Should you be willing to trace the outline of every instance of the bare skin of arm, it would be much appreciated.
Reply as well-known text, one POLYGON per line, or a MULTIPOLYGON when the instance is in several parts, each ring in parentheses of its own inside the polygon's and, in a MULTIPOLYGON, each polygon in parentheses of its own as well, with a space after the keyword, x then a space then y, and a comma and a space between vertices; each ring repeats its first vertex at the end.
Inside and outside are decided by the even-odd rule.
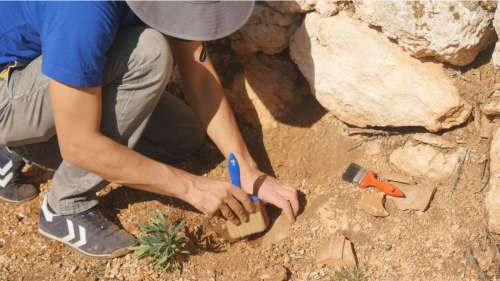
MULTIPOLYGON (((242 187, 245 192, 251 194, 253 190, 253 185, 257 177, 263 174, 258 168, 256 163, 250 154, 242 137, 218 76, 208 55, 203 63, 199 60, 202 49, 202 43, 182 41, 170 38, 169 43, 173 51, 174 57, 181 73, 183 90, 187 100, 199 117, 206 129, 209 136, 214 142, 222 153, 226 156, 231 152, 235 154, 240 164, 242 187)), ((293 222, 299 211, 299 206, 296 188, 281 184, 272 177, 268 177, 261 186, 258 194, 259 198, 282 209, 289 221, 293 222)))
POLYGON ((62 155, 65 160, 75 165, 97 174, 109 181, 119 183, 147 191, 169 196, 176 197, 189 203, 201 211, 211 215, 220 209, 226 210, 230 208, 238 217, 228 217, 237 224, 240 220, 247 221, 249 212, 255 210, 246 193, 232 187, 229 183, 211 180, 207 178, 193 175, 186 172, 148 158, 124 146, 105 136, 100 132, 101 116, 101 87, 87 88, 76 88, 51 80, 50 85, 50 90, 58 139, 62 155))

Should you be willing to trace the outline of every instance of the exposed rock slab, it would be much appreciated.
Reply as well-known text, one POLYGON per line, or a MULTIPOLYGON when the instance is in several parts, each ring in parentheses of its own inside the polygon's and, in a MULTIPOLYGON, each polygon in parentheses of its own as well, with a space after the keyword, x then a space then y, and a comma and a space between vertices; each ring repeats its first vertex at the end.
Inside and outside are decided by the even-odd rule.
POLYGON ((385 194, 381 192, 376 192, 367 190, 362 193, 361 198, 357 205, 358 209, 359 209, 370 215, 377 217, 385 217, 390 214, 384 209, 385 194))
POLYGON ((423 211, 427 210, 429 206, 435 192, 436 188, 433 186, 414 186, 400 185, 399 187, 406 197, 402 198, 396 197, 390 197, 389 201, 390 200, 394 201, 396 207, 400 210, 406 210, 423 211))
POLYGON ((496 128, 493 136, 490 149, 490 173, 489 190, 486 199, 486 206, 489 214, 489 218, 488 222, 490 230, 491 231, 496 234, 500 234, 500 126, 496 128))
POLYGON ((493 19, 494 13, 480 5, 479 1, 432 1, 424 0, 410 1, 388 0, 381 1, 355 0, 356 14, 363 20, 374 26, 380 27, 383 33, 395 41, 406 51, 418 58, 432 57, 440 61, 447 62, 454 65, 463 66, 473 62, 478 53, 486 48, 494 39, 494 32, 491 26, 493 19))
POLYGON ((390 156, 390 162, 399 169, 412 176, 422 176, 437 180, 445 179, 451 176, 461 161, 465 153, 465 148, 459 148, 450 152, 445 152, 433 147, 433 146, 412 141, 408 141, 404 146, 396 149, 390 156))
POLYGON ((307 85, 300 73, 292 62, 277 57, 262 55, 255 55, 247 60, 243 61, 243 71, 234 77, 232 87, 227 91, 227 96, 239 120, 254 127, 271 128, 275 126, 277 121, 287 114, 291 107, 299 103, 304 96, 303 93, 307 92, 307 85))
POLYGON ((271 55, 279 53, 288 47, 290 38, 300 23, 300 15, 296 14, 283 14, 263 4, 257 4, 252 15, 246 24, 240 30, 230 37, 232 49, 239 55, 246 55, 258 52, 262 52, 271 55))
POLYGON ((375 126, 385 127, 422 126, 431 131, 437 131, 463 123, 469 115, 471 107, 459 96, 456 89, 439 64, 421 62, 405 53, 397 46, 363 23, 342 14, 332 17, 322 17, 315 13, 308 13, 303 24, 294 35, 290 44, 290 50, 292 58, 308 81, 312 91, 322 105, 344 122, 360 127, 375 126))
POLYGON ((357 266, 357 260, 354 251, 353 244, 344 235, 335 234, 321 244, 317 256, 317 263, 329 265, 337 267, 352 267, 357 266))

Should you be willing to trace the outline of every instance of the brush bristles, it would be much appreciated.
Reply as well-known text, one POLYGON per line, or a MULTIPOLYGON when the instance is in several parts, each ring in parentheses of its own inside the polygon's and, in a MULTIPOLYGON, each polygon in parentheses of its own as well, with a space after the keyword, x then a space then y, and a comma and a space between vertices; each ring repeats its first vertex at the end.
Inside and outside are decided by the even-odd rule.
POLYGON ((342 176, 342 179, 345 181, 349 182, 353 182, 356 176, 359 172, 363 170, 364 169, 360 166, 354 163, 351 163, 346 170, 342 176))

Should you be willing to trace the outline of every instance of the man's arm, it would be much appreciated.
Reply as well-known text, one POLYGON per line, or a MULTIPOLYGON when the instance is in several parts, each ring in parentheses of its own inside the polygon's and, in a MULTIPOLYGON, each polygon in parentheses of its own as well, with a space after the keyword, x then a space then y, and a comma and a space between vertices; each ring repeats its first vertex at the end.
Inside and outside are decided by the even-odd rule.
MULTIPOLYGON (((245 193, 233 188, 228 183, 213 181, 203 177, 195 176, 183 171, 148 158, 124 146, 105 136, 100 132, 101 116, 101 87, 87 88, 76 88, 51 80, 50 85, 50 90, 59 145, 63 159, 75 165, 97 174, 109 181, 123 184, 147 191, 179 198, 186 201, 205 213, 212 214, 219 209, 230 207, 240 219, 245 220, 246 213, 245 209, 252 212, 253 208, 245 193)), ((229 219, 238 220, 234 217, 229 219)))
MULTIPOLYGON (((253 192, 253 185, 255 181, 262 173, 251 156, 242 137, 218 76, 208 55, 203 63, 199 60, 202 47, 202 42, 188 42, 170 38, 169 42, 181 74, 183 91, 187 100, 199 117, 202 123, 206 128, 209 136, 226 157, 231 151, 235 154, 240 163, 242 187, 244 191, 250 194, 253 192)), ((291 222, 297 215, 299 207, 296 190, 290 186, 279 184, 274 178, 268 177, 261 186, 258 194, 260 198, 282 209, 291 222)))

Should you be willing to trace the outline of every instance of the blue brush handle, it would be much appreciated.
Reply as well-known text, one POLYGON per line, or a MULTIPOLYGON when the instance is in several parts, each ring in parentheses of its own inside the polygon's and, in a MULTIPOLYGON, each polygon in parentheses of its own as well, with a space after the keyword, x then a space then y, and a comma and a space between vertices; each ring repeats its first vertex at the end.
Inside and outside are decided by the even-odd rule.
MULTIPOLYGON (((241 189, 240 170, 238 162, 234 154, 230 153, 228 157, 228 169, 231 180, 231 183, 236 187, 241 189)), ((257 196, 252 195, 251 198, 252 202, 256 203, 259 200, 257 196)))

